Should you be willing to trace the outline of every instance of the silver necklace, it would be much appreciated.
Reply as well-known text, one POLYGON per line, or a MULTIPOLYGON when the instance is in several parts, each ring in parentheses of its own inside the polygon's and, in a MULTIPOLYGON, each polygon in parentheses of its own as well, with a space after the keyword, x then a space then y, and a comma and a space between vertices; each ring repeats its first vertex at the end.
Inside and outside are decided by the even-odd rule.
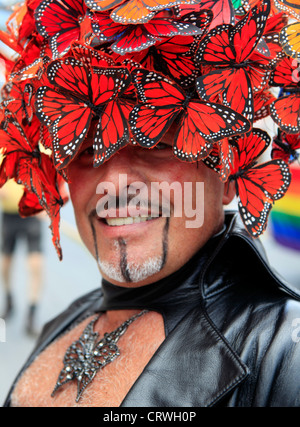
POLYGON ((86 327, 78 340, 72 343, 66 352, 63 361, 64 366, 59 375, 55 386, 51 396, 53 397, 58 389, 65 384, 75 379, 77 380, 77 393, 76 402, 78 402, 87 386, 92 382, 98 371, 114 360, 120 355, 120 351, 117 345, 118 340, 126 331, 129 325, 141 316, 148 312, 148 310, 143 310, 126 321, 113 331, 109 333, 105 333, 103 338, 99 340, 99 334, 94 331, 94 325, 101 315, 95 317, 86 327))

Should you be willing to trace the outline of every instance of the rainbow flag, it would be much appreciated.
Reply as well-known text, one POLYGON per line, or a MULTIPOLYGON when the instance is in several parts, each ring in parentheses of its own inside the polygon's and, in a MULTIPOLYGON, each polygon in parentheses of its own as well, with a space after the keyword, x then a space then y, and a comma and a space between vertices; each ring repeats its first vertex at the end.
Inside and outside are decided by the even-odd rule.
POLYGON ((296 250, 300 250, 300 166, 297 164, 292 164, 290 167, 292 175, 292 182, 285 196, 274 204, 270 216, 270 230, 277 242, 282 245, 296 250))

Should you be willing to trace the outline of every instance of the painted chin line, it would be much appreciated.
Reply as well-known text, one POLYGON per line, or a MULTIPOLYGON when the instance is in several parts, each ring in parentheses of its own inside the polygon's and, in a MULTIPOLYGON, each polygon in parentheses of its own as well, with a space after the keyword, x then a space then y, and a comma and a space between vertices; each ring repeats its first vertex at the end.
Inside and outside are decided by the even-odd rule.
MULTIPOLYGON (((132 283, 133 281, 131 277, 130 268, 128 264, 127 255, 127 244, 124 238, 118 238, 117 242, 120 249, 120 255, 119 266, 121 274, 123 278, 126 283, 132 283)), ((162 233, 162 261, 158 272, 162 270, 166 262, 168 253, 169 229, 170 218, 166 217, 165 224, 162 233)), ((97 235, 95 226, 93 221, 97 221, 96 215, 96 211, 92 211, 89 216, 89 220, 91 228, 93 239, 94 245, 95 257, 99 267, 100 265, 99 250, 97 240, 97 235)))

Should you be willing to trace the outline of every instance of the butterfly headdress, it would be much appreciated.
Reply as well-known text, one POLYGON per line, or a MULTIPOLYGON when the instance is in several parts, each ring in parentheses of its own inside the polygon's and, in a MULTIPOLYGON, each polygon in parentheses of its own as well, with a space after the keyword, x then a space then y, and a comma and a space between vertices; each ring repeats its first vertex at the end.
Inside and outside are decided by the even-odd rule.
POLYGON ((59 230, 59 211, 64 201, 61 195, 61 184, 66 177, 65 169, 76 156, 90 129, 91 121, 95 122, 94 148, 94 167, 99 166, 127 144, 132 143, 151 149, 158 144, 173 123, 178 124, 172 152, 179 160, 192 163, 202 161, 219 175, 221 181, 235 181, 239 210, 247 231, 255 237, 263 233, 272 204, 286 193, 291 179, 289 164, 297 159, 300 135, 300 43, 299 39, 300 7, 297 0, 27 0, 16 8, 7 23, 7 32, 0 31, 0 40, 16 53, 11 58, 0 52, 0 59, 6 70, 6 82, 3 88, 0 115, 1 150, 0 185, 12 178, 25 186, 24 195, 20 203, 20 214, 26 216, 45 210, 50 217, 54 243, 60 257, 59 230), (271 136, 257 127, 257 121, 270 116, 278 130, 273 142, 271 136), (271 145, 272 159, 261 164, 258 160, 271 145))

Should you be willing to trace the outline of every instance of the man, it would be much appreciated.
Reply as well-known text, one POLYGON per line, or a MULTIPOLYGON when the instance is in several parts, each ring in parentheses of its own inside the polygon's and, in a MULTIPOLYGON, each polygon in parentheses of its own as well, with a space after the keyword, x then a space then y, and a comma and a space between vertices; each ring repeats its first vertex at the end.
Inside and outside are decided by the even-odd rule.
MULTIPOLYGON (((269 267, 259 241, 249 236, 260 234, 266 226, 267 215, 274 200, 283 196, 289 184, 290 176, 287 165, 282 161, 265 163, 262 175, 265 187, 254 184, 249 178, 262 170, 252 167, 256 158, 270 142, 264 131, 255 131, 241 113, 227 106, 186 96, 174 81, 152 71, 141 69, 130 61, 128 67, 113 65, 103 51, 100 56, 89 48, 74 46, 70 57, 50 61, 45 77, 36 93, 35 109, 40 122, 49 128, 53 139, 53 160, 57 169, 67 177, 78 228, 83 241, 97 262, 102 276, 102 287, 76 301, 63 313, 46 325, 35 349, 15 381, 4 406, 200 407, 217 406, 299 406, 299 345, 295 320, 300 318, 299 291, 279 280, 269 267), (235 213, 224 214, 223 207, 231 201, 238 186, 241 217, 248 231, 243 229, 235 213), (240 137, 237 141, 227 142, 227 136, 240 137), (249 182, 250 189, 244 191, 241 184, 249 182), (137 91, 137 99, 132 100, 132 89, 137 91)), ((51 48, 61 54, 60 34, 51 37, 44 20, 49 6, 62 7, 62 2, 34 2, 36 25, 41 36, 52 38, 51 48)), ((269 12, 269 1, 263 0, 261 8, 252 10, 233 32, 239 31, 254 20, 259 34, 269 12)), ((250 100, 243 114, 249 114, 250 100)), ((3 122, 9 128, 9 118, 3 122)), ((8 163, 11 152, 7 148, 8 163)), ((49 204, 41 200, 48 210, 49 204)))
POLYGON ((99 333, 99 339, 108 331, 112 331, 144 307, 150 311, 131 324, 119 343, 121 356, 100 370, 88 385, 80 397, 78 404, 90 406, 245 406, 299 406, 299 345, 292 340, 293 320, 299 316, 299 303, 291 297, 299 298, 296 290, 285 287, 268 268, 261 248, 239 229, 235 216, 227 215, 225 232, 223 206, 230 202, 234 194, 230 186, 222 184, 211 170, 202 164, 197 167, 179 163, 172 155, 170 145, 166 144, 148 153, 142 148, 130 146, 123 149, 99 170, 91 167, 93 155, 88 141, 69 168, 70 192, 79 231, 86 246, 98 261, 103 278, 103 291, 97 290, 80 300, 47 327, 28 368, 20 379, 12 396, 11 404, 17 406, 74 406, 80 380, 73 380, 58 388, 52 397, 49 391, 57 381, 66 349, 77 339, 98 310, 107 310, 94 324, 94 331, 99 333), (119 180, 120 174, 126 174, 128 185, 141 180, 149 186, 156 181, 204 182, 204 225, 197 229, 185 227, 186 217, 174 218, 172 207, 170 218, 158 217, 143 222, 126 225, 115 225, 116 220, 124 216, 124 208, 116 211, 117 219, 110 219, 110 226, 94 212, 100 196, 96 194, 97 183, 105 181, 115 184, 118 197, 124 189, 119 180), (68 331, 75 319, 84 319, 72 329, 68 331), (138 271, 140 275, 138 280, 133 279, 138 271), (277 365, 280 359, 280 371, 277 365))

